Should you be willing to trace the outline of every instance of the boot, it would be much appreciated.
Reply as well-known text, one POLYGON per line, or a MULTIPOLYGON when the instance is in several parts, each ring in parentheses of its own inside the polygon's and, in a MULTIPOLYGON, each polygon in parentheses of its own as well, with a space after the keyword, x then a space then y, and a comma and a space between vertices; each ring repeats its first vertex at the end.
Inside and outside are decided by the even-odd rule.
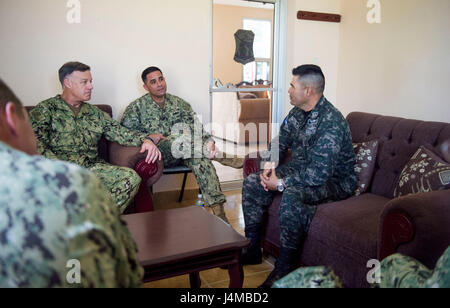
POLYGON ((250 226, 245 228, 245 234, 246 238, 250 240, 250 244, 249 247, 245 248, 242 254, 242 265, 251 265, 262 264, 261 237, 261 225, 256 225, 254 226, 250 226))
POLYGON ((224 204, 223 203, 221 204, 214 204, 209 207, 212 209, 214 215, 222 219, 225 223, 230 224, 225 214, 224 208, 224 204))
POLYGON ((271 288, 274 282, 279 280, 287 275, 293 271, 297 262, 298 254, 298 249, 285 248, 281 247, 280 254, 276 261, 274 269, 266 280, 259 288, 271 288))
POLYGON ((244 164, 244 158, 240 158, 237 156, 235 156, 229 157, 229 154, 223 153, 217 153, 216 155, 215 153, 213 160, 214 160, 225 166, 228 166, 237 169, 242 169, 244 164), (218 158, 218 157, 222 157, 223 158, 218 158))

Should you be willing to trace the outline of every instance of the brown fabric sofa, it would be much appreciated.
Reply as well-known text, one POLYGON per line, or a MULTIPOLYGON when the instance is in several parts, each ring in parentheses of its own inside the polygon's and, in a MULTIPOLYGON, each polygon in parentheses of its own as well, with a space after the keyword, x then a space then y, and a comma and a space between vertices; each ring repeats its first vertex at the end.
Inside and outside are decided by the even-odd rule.
MULTIPOLYGON (((394 253, 398 252, 415 258, 430 268, 434 268, 436 262, 450 244, 450 190, 422 193, 393 199, 395 186, 402 169, 422 144, 443 158, 450 155, 448 148, 443 143, 450 141, 450 123, 427 122, 356 112, 347 117, 352 132, 354 144, 377 139, 380 143, 375 169, 370 187, 366 193, 343 201, 319 205, 304 243, 301 258, 298 263, 304 266, 330 266, 342 280, 344 287, 369 287, 366 277, 371 268, 366 267, 370 259, 381 260, 394 253)), ((265 252, 277 256, 279 252, 280 237, 277 213, 282 195, 278 195, 269 208, 263 246, 265 252)), ((260 159, 247 159, 244 166, 244 176, 259 171, 260 159)))
MULTIPOLYGON (((162 161, 152 164, 145 163, 146 153, 140 154, 140 147, 125 147, 116 143, 108 142, 106 139, 102 138, 99 143, 99 156, 106 161, 114 165, 126 167, 133 169, 139 174, 142 179, 141 185, 133 203, 129 206, 125 212, 125 214, 137 213, 153 211, 153 202, 151 190, 152 185, 157 182, 162 175, 163 169, 163 165, 162 161)), ((95 105, 108 114, 112 117, 112 107, 109 105, 95 105)), ((29 113, 34 107, 30 106, 25 108, 29 113)))

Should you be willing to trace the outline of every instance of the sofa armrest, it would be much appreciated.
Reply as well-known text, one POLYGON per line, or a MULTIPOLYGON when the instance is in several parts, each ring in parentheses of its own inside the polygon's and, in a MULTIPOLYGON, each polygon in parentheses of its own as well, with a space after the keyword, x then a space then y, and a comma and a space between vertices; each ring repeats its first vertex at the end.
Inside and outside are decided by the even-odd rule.
POLYGON ((139 190, 135 198, 135 208, 137 213, 153 211, 153 204, 151 192, 151 187, 161 178, 163 171, 163 162, 161 161, 151 164, 145 163, 146 153, 140 153, 141 147, 128 147, 122 146, 116 143, 109 143, 109 151, 110 163, 116 165, 130 168, 135 170, 141 178, 142 180, 139 190))
POLYGON ((138 162, 146 158, 146 153, 139 153, 141 149, 140 147, 126 147, 114 142, 109 142, 109 162, 114 165, 130 168, 134 170, 138 162))
POLYGON ((394 199, 387 203, 380 217, 380 221, 378 243, 378 256, 380 260, 396 252, 415 258, 429 268, 434 268, 435 264, 444 251, 450 244, 450 190, 444 190, 411 195, 394 199))
POLYGON ((250 174, 254 173, 258 173, 261 169, 261 163, 262 159, 259 154, 260 153, 251 153, 245 157, 244 164, 243 172, 244 174, 244 178, 248 177, 250 174))

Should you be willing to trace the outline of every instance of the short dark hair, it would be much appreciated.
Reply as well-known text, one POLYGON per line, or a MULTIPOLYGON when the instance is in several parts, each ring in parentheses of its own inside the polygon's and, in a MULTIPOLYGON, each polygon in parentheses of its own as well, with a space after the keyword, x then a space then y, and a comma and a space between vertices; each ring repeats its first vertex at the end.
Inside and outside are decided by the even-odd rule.
POLYGON ((0 79, 0 110, 3 110, 9 102, 13 103, 17 109, 17 113, 19 116, 23 116, 23 106, 21 102, 18 98, 8 86, 0 79))
POLYGON ((162 72, 158 67, 152 66, 153 67, 148 67, 148 68, 144 70, 141 76, 143 82, 146 83, 147 79, 147 75, 156 71, 157 71, 161 72, 162 75, 162 72))
POLYGON ((79 62, 69 62, 65 64, 59 69, 59 79, 62 85, 64 86, 64 81, 66 77, 70 75, 74 72, 76 71, 83 72, 90 71, 90 67, 89 66, 79 62))
POLYGON ((325 77, 321 68, 317 65, 307 64, 308 65, 303 65, 296 68, 292 72, 294 76, 299 76, 300 81, 305 83, 310 86, 314 87, 318 93, 323 93, 325 89, 325 83, 326 85, 325 77))

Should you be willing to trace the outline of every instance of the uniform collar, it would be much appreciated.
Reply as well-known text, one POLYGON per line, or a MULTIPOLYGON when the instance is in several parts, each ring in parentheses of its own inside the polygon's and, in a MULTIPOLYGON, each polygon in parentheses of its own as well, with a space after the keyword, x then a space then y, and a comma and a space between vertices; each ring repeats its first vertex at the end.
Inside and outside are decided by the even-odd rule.
POLYGON ((308 113, 308 118, 310 118, 315 119, 319 117, 320 113, 321 110, 326 101, 325 95, 324 97, 323 95, 317 104, 316 104, 315 108, 308 113))
POLYGON ((154 101, 149 92, 144 96, 146 96, 150 103, 155 105, 156 106, 160 109, 163 110, 165 110, 172 105, 171 95, 168 93, 166 93, 164 109, 161 109, 160 105, 154 101))
MULTIPOLYGON (((57 95, 55 98, 58 100, 58 104, 57 105, 58 109, 64 110, 65 111, 69 111, 73 113, 71 106, 63 99, 62 99, 61 95, 57 95)), ((83 113, 84 108, 83 107, 87 104, 84 102, 82 102, 80 106, 79 115, 83 113)))

